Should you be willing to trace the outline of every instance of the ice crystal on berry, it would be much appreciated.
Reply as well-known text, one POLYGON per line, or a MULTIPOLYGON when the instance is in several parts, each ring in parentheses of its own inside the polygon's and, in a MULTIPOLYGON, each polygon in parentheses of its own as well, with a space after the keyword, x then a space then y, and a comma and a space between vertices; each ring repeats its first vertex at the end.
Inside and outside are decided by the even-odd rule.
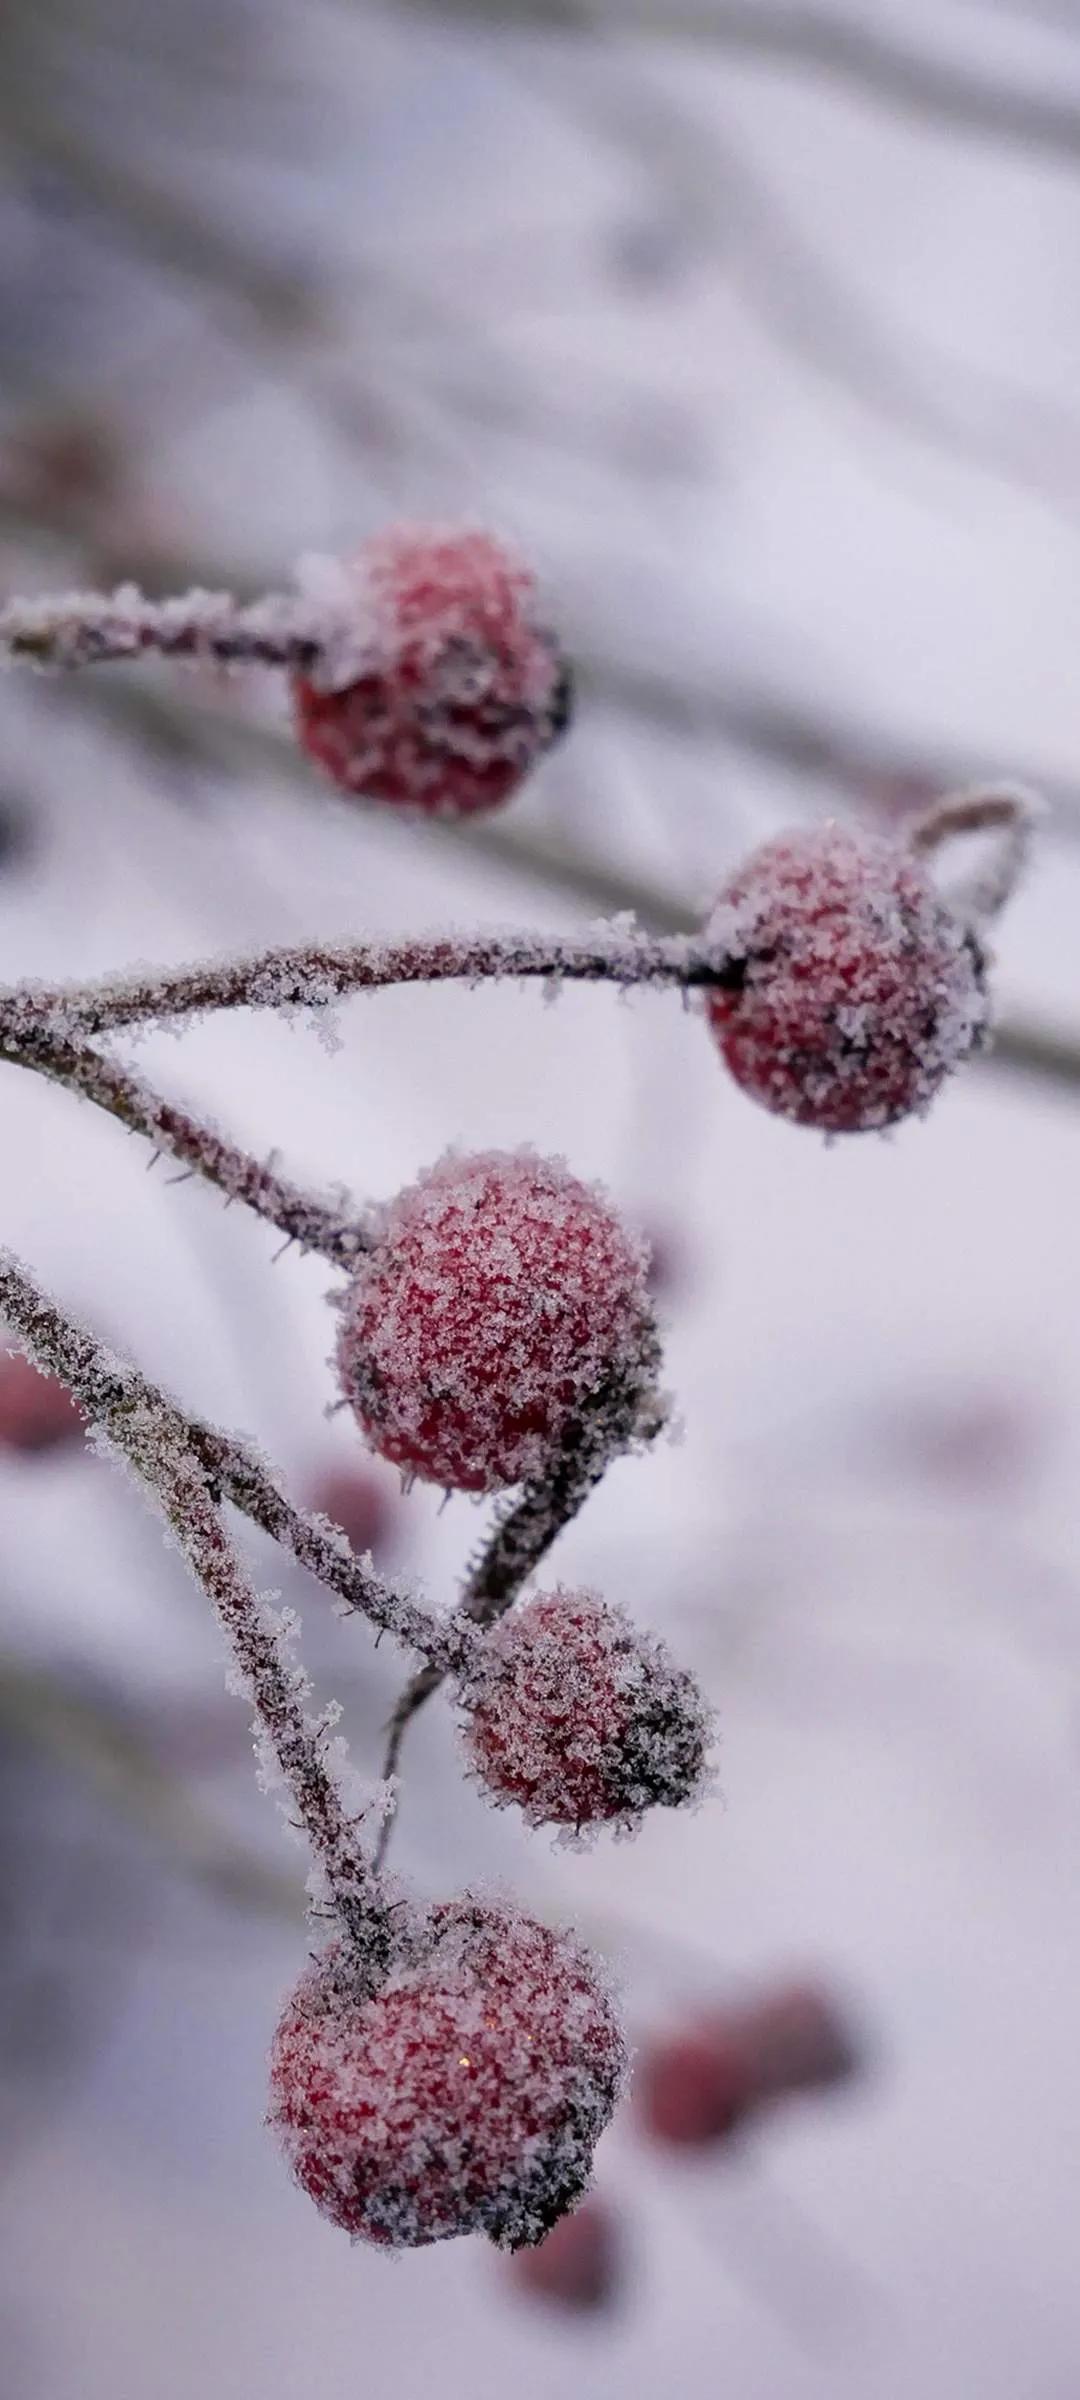
POLYGON ((302 745, 341 788, 368 798, 433 813, 472 814, 494 808, 510 795, 568 723, 571 680, 554 637, 538 618, 535 578, 514 554, 484 531, 395 526, 371 538, 351 563, 307 562, 306 579, 339 631, 324 647, 321 670, 293 677, 297 729, 302 745))
POLYGON ((975 936, 944 904, 923 861, 888 839, 833 825, 786 834, 755 851, 720 893, 712 922, 732 960, 731 977, 706 1000, 708 1017, 731 1072, 746 1092, 774 1113, 833 1134, 885 1127, 926 1108, 951 1069, 984 1038, 988 1022, 984 964, 975 936))
POLYGON ((531 1824, 581 1827, 610 1823, 634 1830, 653 1805, 683 1806, 701 1796, 711 1718, 693 1678, 676 1666, 660 1639, 637 1630, 623 1611, 589 1592, 554 1591, 536 1595, 486 1635, 462 1688, 465 1752, 489 1794, 500 1805, 517 1804, 531 1824))
POLYGON ((594 1959, 568 1934, 546 1928, 513 1909, 466 1898, 434 1907, 411 1927, 386 1981, 374 1981, 360 1951, 339 1942, 308 1968, 287 2003, 272 2048, 270 2122, 277 2128, 297 2180, 324 2213, 354 2237, 383 2246, 414 2247, 478 2231, 508 2250, 539 2241, 588 2187, 595 2144, 626 2078, 626 2046, 611 1994, 594 1959))
POLYGON ((584 1413, 601 1410, 606 1397, 625 1412, 627 1388, 644 1383, 654 1364, 655 1339, 646 1287, 644 1249, 624 1227, 599 1188, 581 1183, 559 1162, 522 1151, 445 1157, 382 1210, 375 1247, 362 1258, 344 1303, 337 1351, 342 1386, 374 1448, 409 1472, 449 1488, 480 1492, 506 1487, 538 1473, 584 1413))

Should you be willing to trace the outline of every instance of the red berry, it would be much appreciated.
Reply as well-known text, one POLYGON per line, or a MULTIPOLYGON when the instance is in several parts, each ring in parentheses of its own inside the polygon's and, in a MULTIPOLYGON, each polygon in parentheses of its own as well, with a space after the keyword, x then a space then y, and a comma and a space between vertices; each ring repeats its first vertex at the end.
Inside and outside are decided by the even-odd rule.
POLYGON ((812 1983, 791 1983, 765 1992, 739 2012, 741 2035, 751 2059, 756 2105, 792 2091, 822 2088, 851 2078, 858 2071, 859 2055, 851 2028, 827 1991, 812 1983))
POLYGON ((537 1475, 585 1411, 626 1406, 627 1390, 643 1384, 654 1363, 654 1339, 641 1250, 598 1189, 576 1181, 561 1163, 526 1152, 447 1156, 383 1209, 375 1247, 363 1258, 344 1301, 337 1355, 343 1389, 374 1449, 413 1474, 455 1490, 492 1491, 537 1475))
POLYGON ((644 2049, 636 2074, 636 2103, 647 2132, 657 2141, 672 2146, 704 2146, 723 2139, 735 2129, 754 2102, 753 2063, 737 2018, 718 2015, 704 2015, 673 2034, 651 2041, 644 2049))
POLYGON ((518 2252, 505 2269, 519 2290, 531 2297, 584 2313, 602 2310, 614 2300, 621 2279, 618 2225, 609 2207, 597 2195, 590 2195, 574 2213, 564 2216, 537 2246, 518 2252))
POLYGON ((329 1467, 314 1486, 310 1506, 344 1531, 353 1550, 358 1556, 383 1549, 388 1544, 395 1511, 393 1498, 373 1470, 365 1467, 329 1467))
POLYGON ((522 562, 487 532, 399 526, 375 535, 339 573, 331 600, 356 620, 350 656, 328 661, 337 689, 302 673, 292 678, 297 727, 302 746, 342 789, 377 801, 443 814, 471 814, 492 809, 510 795, 564 729, 570 714, 570 676, 553 636, 538 619, 535 579, 522 562))
POLYGON ((41 1452, 71 1443, 83 1436, 84 1422, 69 1393, 59 1381, 42 1373, 24 1354, 0 1354, 0 1447, 26 1454, 41 1452))
POLYGON ((940 899, 924 863, 894 841, 832 824, 783 836, 759 848, 721 891, 709 929, 732 955, 731 979, 708 995, 707 1012, 727 1064, 744 1090, 772 1112, 831 1133, 882 1128, 926 1107, 949 1072, 983 1038, 988 1020, 983 960, 972 935, 940 899))
POLYGON ((543 1926, 507 1907, 482 1905, 467 1898, 432 1909, 408 1938, 387 1980, 375 1986, 359 1952, 342 1942, 325 1953, 303 1974, 282 2015, 271 2051, 271 2114, 296 2178, 325 2215, 357 2239, 410 2248, 478 2231, 508 2250, 539 2241, 588 2186, 594 2146, 618 2099, 626 2068, 625 2038, 598 1966, 571 1936, 543 1926))
POLYGON ((487 1634, 461 1690, 467 1755, 497 1805, 518 1804, 530 1823, 580 1827, 606 1822, 634 1828, 652 1805, 682 1806, 701 1794, 711 1719, 692 1677, 677 1668, 661 1640, 636 1630, 624 1612, 590 1593, 557 1591, 535 1595, 487 1634))

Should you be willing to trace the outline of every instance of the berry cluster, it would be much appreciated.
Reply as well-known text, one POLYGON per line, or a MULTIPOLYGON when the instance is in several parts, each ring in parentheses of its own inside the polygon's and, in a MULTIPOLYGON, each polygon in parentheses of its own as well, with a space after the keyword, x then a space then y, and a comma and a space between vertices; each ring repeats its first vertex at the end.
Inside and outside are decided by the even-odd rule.
MULTIPOLYGON (((400 1924, 389 1962, 352 1939, 335 1943, 303 1976, 277 2028, 271 2064, 271 2113, 299 2183, 338 2226, 370 2242, 409 2247, 478 2230, 508 2249, 539 2241, 587 2187, 595 2138, 610 2114, 626 2070, 623 2037, 598 1968, 574 1942, 521 1916, 465 1899, 400 1924)), ((344 1389, 372 1446, 407 1472, 471 1492, 544 1478, 583 1443, 623 1444, 653 1391, 658 1348, 646 1280, 647 1258, 599 1190, 580 1183, 560 1164, 526 1152, 446 1158, 370 1219, 370 1239, 342 1300, 337 1359, 344 1389)), ((591 1593, 543 1592, 467 1642, 457 1677, 467 1759, 496 1804, 517 1803, 531 1825, 636 1827, 648 1806, 686 1804, 703 1789, 711 1718, 696 1686, 659 1643, 591 1593)))
MULTIPOLYGON (((887 1128, 922 1110, 989 1029, 984 929, 1017 880, 1031 815, 1023 797, 1000 789, 943 801, 894 839, 828 824, 764 844, 729 878, 699 936, 652 937, 622 923, 552 940, 534 935, 295 947, 244 960, 49 994, 26 986, 0 995, 2 1054, 77 1091, 344 1272, 335 1360, 342 1392, 371 1448, 403 1473, 457 1492, 512 1495, 453 1615, 440 1617, 380 1577, 368 1552, 389 1535, 384 1492, 359 1473, 319 1486, 315 1500, 342 1523, 295 1511, 256 1457, 183 1413, 66 1320, 11 1259, 0 1258, 0 1301, 24 1339, 147 1482, 219 1614, 257 1720, 262 1759, 279 1775, 318 1862, 313 1889, 337 1926, 285 2006, 272 2048, 270 2112, 298 2181, 336 2225, 376 2245, 415 2246, 478 2230, 508 2250, 541 2243, 587 2189, 593 2150, 626 2076, 626 2042, 601 1970, 570 1936, 468 1895, 424 1910, 387 1895, 381 1864, 363 1850, 323 1717, 311 1717, 288 1621, 263 1606, 230 1548, 219 1510, 228 1498, 421 1661, 390 1734, 447 1674, 455 1678, 466 1760, 488 1797, 538 1826, 636 1828, 647 1808, 691 1803, 705 1786, 710 1712, 661 1642, 593 1593, 556 1588, 514 1605, 552 1543, 616 1453, 652 1439, 663 1419, 647 1256, 601 1192, 530 1150, 446 1156, 366 1220, 304 1191, 157 1093, 95 1042, 100 1034, 213 1006, 298 1007, 418 979, 574 976, 692 992, 735 1082, 770 1112, 830 1135, 887 1128), (930 859, 944 839, 996 829, 1004 838, 996 869, 951 907, 933 881, 930 859)), ((570 677, 527 567, 487 533, 403 527, 376 534, 351 562, 307 561, 298 591, 240 606, 225 592, 149 601, 135 586, 0 609, 0 653, 69 668, 146 654, 286 671, 300 746, 346 792, 390 808, 472 817, 517 790, 569 721, 570 677)), ((853 2063, 844 2026, 815 1990, 791 1986, 738 2011, 705 2012, 645 2054, 641 2111, 656 2140, 716 2141, 781 2092, 839 2078, 853 2063)), ((0 1445, 31 1449, 66 1439, 80 1420, 32 1368, 13 1360, 0 1373, 0 1445)), ((564 2287, 586 2306, 611 2282, 610 2230, 595 2209, 533 2268, 534 2289, 564 2287)))

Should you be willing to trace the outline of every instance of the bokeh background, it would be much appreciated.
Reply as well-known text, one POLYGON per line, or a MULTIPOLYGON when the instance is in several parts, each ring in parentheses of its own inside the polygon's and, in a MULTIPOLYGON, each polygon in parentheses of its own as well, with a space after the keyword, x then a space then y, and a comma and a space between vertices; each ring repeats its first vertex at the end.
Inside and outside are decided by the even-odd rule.
MULTIPOLYGON (((1038 865, 999 937, 1003 1045, 896 1138, 825 1145, 758 1112, 726 1081, 700 1022, 670 997, 423 990, 342 1007, 334 1050, 307 1026, 227 1019, 139 1042, 140 1064, 305 1180, 388 1193, 446 1146, 534 1143, 605 1181, 656 1241, 681 1439, 615 1469, 556 1554, 560 1576, 594 1582, 667 1632, 722 1712, 721 1798, 580 1857, 521 1834, 462 1783, 442 1706, 415 1733, 400 1825, 400 1862, 433 1892, 486 1876, 577 1922, 619 1961, 640 2040, 694 2006, 794 1970, 817 1977, 860 2026, 865 2073, 687 2164, 619 2126, 602 2146, 599 2178, 624 2240, 616 2289, 591 2316, 540 2308, 472 2244, 388 2263, 350 2249, 291 2188, 262 2125, 265 2044, 303 1949, 299 1861, 251 1783, 248 1735, 203 1604, 130 1487, 78 1445, 0 1453, 0 2306, 9 2400, 463 2396, 732 2391, 742 2400, 1074 2400, 1080 2363, 1075 2194, 1080 2157, 1080 1765, 1077 1447, 1080 1436, 1080 699, 1080 6, 1049 0, 640 0, 366 8, 357 0, 8 0, 0 28, 0 587, 280 585, 299 551, 345 548, 392 516, 482 519, 527 547, 581 669, 577 727, 505 816, 461 832, 340 805, 295 755, 279 686, 162 669, 0 686, 0 935, 5 977, 78 975, 301 936, 485 923, 569 926, 628 905, 657 926, 685 922, 747 845, 788 821, 847 810, 879 823, 969 775, 1022 773, 1051 799, 1038 865)), ((260 1439, 306 1497, 361 1455, 333 1402, 325 1271, 169 1171, 68 1097, 6 1070, 0 1095, 1 1233, 65 1299, 195 1407, 260 1439)), ((261 1576, 302 1607, 309 1654, 372 1773, 399 1668, 279 1559, 253 1549, 261 1576)), ((367 1470, 379 1554, 448 1604, 479 1519, 367 1470)))

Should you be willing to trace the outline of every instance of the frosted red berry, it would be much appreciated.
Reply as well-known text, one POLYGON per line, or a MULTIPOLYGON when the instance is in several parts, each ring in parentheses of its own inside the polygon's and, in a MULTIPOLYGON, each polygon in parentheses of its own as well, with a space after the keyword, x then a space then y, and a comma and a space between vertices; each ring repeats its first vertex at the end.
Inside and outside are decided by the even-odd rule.
POLYGON ((635 1829, 645 1812, 654 1805, 681 1806, 698 1799, 703 1788, 711 1719, 694 1679, 676 1666, 661 1640, 637 1630, 624 1612, 591 1593, 557 1590, 534 1596, 487 1633, 461 1689, 465 1749, 470 1764, 497 1805, 517 1804, 530 1823, 580 1828, 608 1823, 635 1829))
POLYGON ((313 1486, 310 1504, 315 1511, 325 1516, 345 1533, 352 1549, 358 1556, 384 1550, 390 1543, 395 1513, 394 1496, 379 1478, 379 1471, 370 1465, 344 1466, 327 1468, 313 1486))
POLYGON ((638 2113, 647 2134, 662 2144, 680 2147, 706 2146, 730 2136, 755 2103, 753 2056, 736 2015, 707 2014, 664 2036, 657 2036, 645 2046, 637 2064, 635 2096, 638 2113))
POLYGON ((706 999, 708 1018, 731 1073, 748 1094, 776 1114, 832 1134, 887 1127, 927 1106, 951 1069, 984 1038, 988 1017, 983 958, 971 933, 940 899, 925 864, 897 841, 832 824, 787 834, 755 851, 719 894, 709 928, 731 958, 730 975, 706 999))
POLYGON ((434 813, 467 815, 489 810, 507 799, 564 729, 570 714, 570 671, 540 613, 534 576, 510 549, 483 531, 405 526, 380 532, 338 570, 336 606, 355 622, 355 639, 330 650, 326 671, 293 677, 295 716, 301 746, 342 789, 378 802, 434 813))
POLYGON ((507 2250, 539 2241, 588 2188, 595 2144, 611 2114, 625 2078, 627 2049, 614 2004, 596 1962, 573 1940, 514 1911, 465 1899, 432 1909, 409 1938, 387 1980, 374 1987, 362 1957, 345 1943, 330 1949, 303 1974, 280 2019, 271 2054, 271 2122, 277 2129, 297 2180, 326 2216, 354 2237, 384 2246, 413 2247, 480 2231, 507 2250))
POLYGON ((24 1354, 0 1354, 0 1448, 28 1455, 62 1447, 80 1439, 84 1431, 83 1419, 65 1387, 53 1377, 44 1375, 24 1354))
POLYGON ((525 2295, 583 2315, 606 2309, 617 2297, 622 2276, 620 2229, 611 2207, 597 2195, 589 2195, 577 2210, 563 2218, 538 2245, 521 2251, 509 2261, 505 2270, 515 2287, 525 2295))
POLYGON ((643 1385, 656 1360, 643 1248, 622 1224, 602 1192, 573 1178, 561 1163, 524 1152, 447 1156, 382 1210, 374 1248, 363 1257, 343 1303, 337 1354, 342 1387, 374 1449, 407 1471, 444 1487, 478 1492, 503 1488, 538 1474, 581 1417, 610 1403, 625 1410, 627 1390, 643 1385))

